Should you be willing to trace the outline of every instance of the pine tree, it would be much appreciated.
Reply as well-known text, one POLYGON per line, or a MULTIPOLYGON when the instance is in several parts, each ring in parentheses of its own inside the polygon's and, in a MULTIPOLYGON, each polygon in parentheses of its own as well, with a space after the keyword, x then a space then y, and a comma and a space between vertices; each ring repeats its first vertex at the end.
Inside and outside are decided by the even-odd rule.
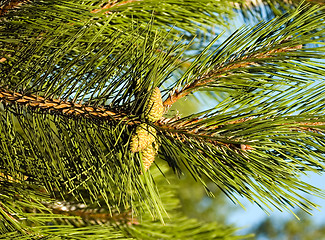
POLYGON ((303 193, 325 196, 322 191, 300 180, 299 176, 312 172, 321 173, 325 166, 324 115, 325 75, 324 10, 316 0, 305 3, 295 1, 265 0, 275 18, 252 27, 243 27, 234 31, 229 37, 223 38, 220 29, 228 27, 228 20, 238 14, 257 16, 262 2, 250 1, 184 0, 180 1, 166 0, 83 1, 77 0, 39 1, 9 0, 1 1, 0 24, 0 103, 0 239, 243 239, 250 236, 236 236, 234 227, 216 223, 205 223, 185 217, 179 210, 179 201, 176 196, 177 186, 169 183, 170 177, 188 174, 201 184, 211 198, 214 194, 207 186, 213 183, 234 202, 240 204, 239 195, 257 204, 266 211, 274 208, 291 211, 296 207, 308 212, 317 206, 304 197, 303 193), (184 116, 179 115, 174 104, 184 99, 201 101, 207 96, 216 102, 214 107, 184 116))

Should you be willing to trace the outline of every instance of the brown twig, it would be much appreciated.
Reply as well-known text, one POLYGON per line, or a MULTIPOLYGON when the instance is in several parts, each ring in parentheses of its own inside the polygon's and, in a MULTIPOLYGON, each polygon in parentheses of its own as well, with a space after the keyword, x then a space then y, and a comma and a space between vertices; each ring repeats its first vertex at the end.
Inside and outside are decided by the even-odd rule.
POLYGON ((11 219, 11 221, 18 223, 18 219, 16 219, 16 218, 11 215, 13 214, 8 213, 7 209, 4 207, 3 206, 1 202, 0 203, 0 208, 1 208, 3 213, 5 214, 8 219, 11 219))
POLYGON ((29 2, 31 1, 28 0, 12 0, 8 1, 0 7, 0 16, 4 16, 3 15, 11 10, 19 7, 19 5, 29 2))
POLYGON ((8 175, 1 172, 0 173, 0 182, 4 180, 3 179, 10 182, 14 182, 19 183, 19 182, 27 180, 29 178, 26 176, 22 176, 22 178, 16 178, 18 177, 13 178, 13 177, 8 175))
MULTIPOLYGON (((175 122, 178 118, 162 119, 157 122, 161 130, 165 132, 172 137, 180 141, 184 142, 186 138, 199 138, 211 143, 216 146, 223 146, 236 151, 240 150, 245 151, 253 150, 254 149, 251 145, 242 143, 237 143, 235 142, 229 143, 218 140, 214 140, 210 138, 215 137, 211 130, 222 128, 228 125, 233 124, 243 123, 248 121, 254 119, 254 117, 249 117, 231 121, 229 121, 223 124, 212 126, 205 126, 202 124, 196 127, 195 125, 207 119, 204 118, 199 119, 195 118, 187 121, 175 122)), ((296 122, 294 123, 301 126, 289 126, 289 129, 293 131, 315 132, 316 133, 325 132, 315 126, 325 126, 325 122, 296 122)), ((293 123, 283 123, 282 125, 290 125, 293 123)))
POLYGON ((240 68, 244 68, 253 65, 258 65, 254 62, 242 62, 249 58, 256 59, 264 59, 272 57, 276 53, 292 51, 297 49, 301 49, 303 45, 299 45, 294 47, 289 47, 277 49, 272 50, 265 53, 258 53, 253 55, 245 56, 240 59, 235 63, 231 63, 227 66, 222 67, 214 70, 209 71, 208 73, 204 74, 190 83, 186 84, 181 90, 176 90, 168 96, 168 98, 164 101, 163 105, 168 108, 179 99, 184 97, 193 92, 197 89, 201 87, 205 86, 210 83, 216 81, 216 79, 232 74, 230 73, 226 73, 232 70, 240 68))
MULTIPOLYGON (((176 123, 175 122, 176 118, 162 118, 161 120, 157 122, 157 125, 164 129, 178 130, 185 129, 203 121, 207 119, 205 118, 196 118, 189 120, 176 123)), ((228 125, 232 124, 236 124, 246 122, 255 118, 251 116, 251 117, 244 118, 232 121, 229 121, 223 124, 206 127, 202 125, 196 128, 194 128, 189 132, 197 134, 198 132, 209 131, 215 129, 221 128, 228 125)), ((321 122, 320 121, 316 122, 296 122, 294 123, 301 126, 290 127, 290 128, 300 130, 305 130, 315 132, 320 132, 320 128, 311 127, 314 126, 325 126, 325 122, 321 122), (302 127, 305 126, 307 127, 302 127)), ((279 124, 282 125, 290 125, 293 123, 282 123, 284 124, 279 124)))
POLYGON ((54 208, 51 213, 58 214, 63 214, 61 215, 80 217, 82 220, 87 221, 92 221, 101 222, 102 224, 108 222, 112 222, 118 224, 136 225, 139 224, 138 220, 132 215, 132 211, 130 210, 123 212, 119 213, 119 212, 110 213, 106 212, 100 213, 102 212, 95 212, 91 209, 86 209, 72 210, 66 211, 68 210, 63 210, 59 208, 54 208))
MULTIPOLYGON (((91 13, 97 13, 103 10, 112 8, 113 7, 117 7, 130 3, 141 1, 142 0, 130 0, 118 2, 120 1, 116 0, 112 2, 110 1, 107 3, 103 4, 101 8, 92 10, 91 13)), ((110 11, 106 11, 105 14, 110 13, 110 11)))
MULTIPOLYGON (((54 114, 58 114, 66 116, 90 118, 115 121, 129 121, 130 119, 128 118, 126 113, 111 110, 101 107, 90 106, 86 104, 79 104, 71 102, 58 100, 58 99, 45 98, 41 96, 33 95, 24 95, 20 93, 7 90, 3 88, 0 88, 0 102, 8 104, 16 104, 21 106, 25 106, 33 109, 37 109, 44 110, 50 113, 54 114)), ((134 124, 131 121, 130 124, 134 124)))
MULTIPOLYGON (((201 122, 207 119, 205 118, 194 118, 189 120, 176 123, 175 124, 175 120, 177 120, 180 118, 162 118, 157 124, 160 126, 166 126, 171 127, 175 129, 179 129, 193 125, 201 122)), ((229 121, 223 124, 209 127, 207 129, 205 126, 205 130, 210 130, 220 128, 226 125, 233 124, 242 123, 247 121, 253 119, 253 117, 248 117, 246 118, 239 119, 237 120, 229 121)))
MULTIPOLYGON (((210 139, 215 136, 208 131, 212 129, 204 126, 199 126, 198 128, 194 128, 188 129, 193 124, 198 123, 205 119, 200 119, 196 118, 188 121, 184 121, 177 123, 172 123, 178 118, 173 118, 169 119, 162 119, 157 122, 161 130, 171 137, 183 142, 187 141, 187 138, 206 139, 204 140, 216 146, 223 146, 235 150, 240 150, 240 149, 244 151, 253 149, 249 146, 244 148, 241 143, 230 143, 219 141, 216 139, 210 139)), ((232 121, 231 124, 232 124, 238 121, 232 121)), ((215 129, 222 126, 216 126, 215 129)))
POLYGON ((297 124, 301 125, 305 125, 309 127, 292 127, 292 129, 297 130, 304 131, 315 132, 317 133, 322 132, 319 128, 311 127, 309 126, 324 126, 325 124, 325 122, 301 122, 297 124))

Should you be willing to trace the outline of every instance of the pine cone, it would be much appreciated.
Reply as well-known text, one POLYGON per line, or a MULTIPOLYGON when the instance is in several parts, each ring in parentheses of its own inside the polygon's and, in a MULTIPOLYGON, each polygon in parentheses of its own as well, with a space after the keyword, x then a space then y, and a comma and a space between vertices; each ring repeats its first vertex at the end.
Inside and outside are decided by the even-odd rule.
POLYGON ((145 171, 147 171, 151 165, 154 161, 155 160, 155 156, 157 152, 158 149, 151 144, 149 146, 142 151, 142 158, 144 166, 145 171))
POLYGON ((130 148, 132 152, 138 152, 145 149, 146 148, 154 142, 156 137, 156 129, 146 124, 142 124, 138 126, 135 133, 132 137, 131 139, 130 148))
POLYGON ((153 92, 150 98, 149 103, 146 108, 145 111, 145 113, 149 121, 153 122, 157 121, 162 117, 164 112, 164 108, 162 100, 161 93, 158 87, 156 87, 153 92))

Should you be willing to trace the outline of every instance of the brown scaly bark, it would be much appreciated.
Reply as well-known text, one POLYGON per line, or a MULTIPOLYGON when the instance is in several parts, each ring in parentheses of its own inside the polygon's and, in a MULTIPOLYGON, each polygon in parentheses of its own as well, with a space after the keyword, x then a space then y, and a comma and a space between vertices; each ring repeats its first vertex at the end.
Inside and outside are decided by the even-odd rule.
MULTIPOLYGON (((100 8, 92 10, 91 13, 97 13, 103 10, 105 10, 109 9, 113 7, 117 7, 127 4, 140 1, 142 0, 129 0, 123 1, 115 0, 113 1, 109 1, 106 3, 102 4, 100 8)), ((110 11, 106 11, 105 14, 107 14, 111 13, 110 11)))
MULTIPOLYGON (((220 147, 226 147, 233 150, 237 152, 254 150, 254 148, 247 144, 233 143, 235 142, 230 143, 226 141, 218 140, 211 131, 215 129, 221 129, 228 125, 242 123, 254 119, 254 117, 246 117, 248 118, 239 119, 234 121, 230 121, 223 124, 211 126, 197 125, 207 119, 203 118, 197 118, 186 121, 179 122, 175 122, 176 118, 167 119, 163 118, 159 121, 157 123, 162 131, 168 136, 172 138, 176 139, 182 142, 186 142, 188 138, 201 139, 210 143, 215 146, 220 147)), ((300 126, 288 126, 289 130, 292 131, 311 132, 325 134, 325 131, 317 126, 325 126, 325 122, 316 121, 317 117, 314 122, 296 122, 294 123, 300 126)), ((290 125, 293 123, 284 123, 280 126, 290 125)))
POLYGON ((64 115, 68 117, 79 117, 92 118, 104 120, 119 121, 128 121, 127 115, 124 113, 106 109, 102 107, 89 106, 86 104, 79 104, 71 102, 58 100, 58 99, 45 98, 41 96, 33 95, 24 95, 20 93, 7 90, 3 88, 0 88, 0 102, 7 104, 15 104, 28 107, 32 109, 37 109, 44 110, 50 113, 64 115))
POLYGON ((250 145, 224 142, 217 140, 209 131, 214 129, 221 128, 226 125, 243 122, 246 120, 231 121, 224 125, 220 125, 213 127, 208 127, 200 126, 196 128, 191 124, 198 123, 206 119, 194 119, 177 123, 173 123, 174 119, 162 119, 157 123, 162 131, 165 132, 165 135, 178 140, 182 142, 186 142, 188 138, 199 139, 204 139, 204 141, 208 142, 213 145, 219 147, 226 147, 236 151, 240 150, 245 151, 252 150, 254 149, 250 145), (210 138, 215 138, 213 139, 210 138))
POLYGON ((110 223, 120 225, 120 224, 135 225, 139 224, 138 220, 132 215, 132 211, 131 210, 127 210, 124 212, 117 212, 115 211, 111 213, 105 212, 96 212, 92 209, 80 209, 74 210, 68 209, 64 209, 60 207, 56 206, 57 207, 53 208, 52 213, 57 214, 68 216, 72 216, 79 217, 80 223, 81 224, 83 224, 84 220, 86 222, 95 222, 101 224, 110 223))

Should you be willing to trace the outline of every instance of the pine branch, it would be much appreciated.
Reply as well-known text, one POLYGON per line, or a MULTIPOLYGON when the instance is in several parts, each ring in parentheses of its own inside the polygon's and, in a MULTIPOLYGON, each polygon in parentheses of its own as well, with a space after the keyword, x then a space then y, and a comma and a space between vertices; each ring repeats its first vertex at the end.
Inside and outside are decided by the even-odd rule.
POLYGON ((238 30, 212 52, 210 45, 192 61, 191 65, 175 83, 172 90, 168 94, 164 104, 167 107, 178 99, 195 91, 223 91, 236 97, 244 94, 248 94, 253 96, 257 94, 264 95, 263 91, 267 91, 271 89, 281 91, 280 86, 287 86, 289 82, 297 84, 305 83, 310 80, 313 81, 313 77, 319 78, 314 70, 315 68, 322 72, 324 71, 323 62, 316 60, 322 58, 323 47, 307 48, 307 44, 321 43, 324 38, 324 31, 322 23, 323 13, 319 13, 317 8, 312 8, 302 7, 291 13, 298 17, 294 22, 290 15, 284 15, 278 18, 265 23, 258 24, 253 29, 243 28, 238 30), (306 20, 301 17, 305 14, 319 22, 312 28, 306 20), (306 75, 306 72, 311 72, 310 76, 306 75), (311 32, 316 28, 316 32, 311 32), (302 30, 297 32, 298 29, 302 30))
MULTIPOLYGON (((53 114, 59 114, 66 117, 78 117, 96 119, 103 121, 124 122, 129 125, 140 124, 140 120, 135 120, 131 121, 129 117, 126 113, 115 112, 99 107, 92 107, 87 104, 78 104, 71 102, 66 102, 55 99, 45 99, 44 97, 33 95, 26 96, 16 92, 12 92, 4 89, 0 89, 0 102, 8 104, 16 104, 23 106, 30 107, 35 110, 44 110, 53 114)), ((222 128, 226 125, 242 123, 252 119, 251 117, 249 118, 241 119, 228 122, 222 125, 204 127, 199 123, 208 120, 206 118, 177 121, 174 118, 170 119, 160 119, 155 125, 164 131, 168 132, 177 138, 184 133, 187 136, 193 136, 204 139, 214 137, 210 134, 209 136, 209 131, 222 128)), ((302 131, 300 130, 318 132, 323 130, 314 127, 325 125, 325 122, 301 122, 296 124, 300 127, 292 127, 293 130, 302 131), (307 125, 307 127, 302 127, 303 125, 307 125)), ((245 150, 249 149, 250 145, 240 144, 232 144, 215 141, 212 142, 215 144, 224 145, 231 148, 245 150)), ((283 125, 289 125, 287 123, 283 125)))
MULTIPOLYGON (((277 16, 281 16, 287 12, 292 10, 301 6, 311 5, 315 5, 324 6, 324 0, 306 0, 302 1, 298 0, 246 0, 240 3, 235 3, 235 7, 242 15, 246 20, 251 21, 262 20, 266 20, 271 19, 277 16)), ((321 8, 320 11, 324 11, 321 8)))
MULTIPOLYGON (((225 147, 239 154, 244 154, 244 152, 254 150, 254 147, 250 145, 255 143, 250 142, 242 141, 226 139, 220 139, 218 132, 212 131, 218 129, 221 131, 226 125, 233 124, 238 124, 254 119, 251 117, 247 118, 228 122, 223 124, 211 126, 206 126, 204 123, 200 124, 201 121, 204 122, 208 119, 204 118, 200 119, 194 119, 187 121, 181 121, 174 123, 172 121, 176 119, 161 119, 157 124, 162 134, 178 140, 185 144, 187 143, 187 139, 190 138, 195 139, 200 142, 205 142, 211 144, 216 147, 225 147)), ((325 122, 293 122, 295 123, 284 123, 279 125, 283 126, 287 125, 289 130, 293 131, 318 133, 324 135, 325 133, 325 122)), ((204 150, 197 150, 202 154, 204 155, 204 150)), ((318 118, 314 119, 317 121, 318 118)))
MULTIPOLYGON (((101 107, 93 107, 86 104, 78 104, 71 102, 62 101, 55 99, 46 98, 34 95, 23 95, 19 93, 9 91, 4 89, 0 89, 0 102, 8 104, 16 104, 23 106, 30 107, 35 110, 44 110, 52 114, 59 114, 66 117, 78 117, 96 119, 103 121, 125 122, 129 125, 138 124, 142 123, 138 120, 131 121, 129 115, 125 113, 111 111, 101 107)), ((225 125, 245 122, 252 119, 252 118, 241 119, 228 122, 223 125, 204 127, 199 123, 202 121, 206 121, 206 118, 177 121, 173 118, 171 119, 161 119, 155 124, 165 131, 171 133, 177 131, 178 133, 183 132, 183 134, 205 138, 214 136, 207 134, 210 130, 224 127, 225 125)), ((292 127, 292 129, 298 130, 317 131, 321 131, 321 130, 311 126, 321 126, 325 124, 324 122, 303 122, 294 124, 301 125, 308 125, 308 127, 292 127)), ((219 142, 219 144, 223 144, 229 147, 234 147, 238 148, 238 146, 219 142)), ((175 137, 178 137, 177 133, 175 133, 175 137)))
POLYGON ((196 90, 207 85, 212 82, 217 82, 219 78, 227 76, 231 74, 231 70, 242 69, 251 66, 259 66, 259 63, 265 59, 277 56, 278 53, 282 53, 291 51, 295 51, 297 49, 301 49, 303 45, 298 45, 294 47, 285 47, 277 49, 273 49, 264 53, 259 53, 253 54, 249 56, 244 56, 238 59, 233 59, 233 62, 228 62, 226 66, 218 66, 218 68, 212 70, 202 75, 184 86, 183 86, 181 90, 176 90, 168 96, 168 98, 164 101, 163 106, 170 107, 174 103, 180 99, 192 93, 196 90), (254 59, 259 59, 259 62, 254 63, 254 59))
MULTIPOLYGON (((1 190, 0 199, 0 236, 4 235, 11 232, 17 232, 24 235, 28 235, 33 234, 33 230, 29 227, 35 223, 39 224, 43 223, 47 217, 51 219, 64 216, 51 214, 49 209, 44 206, 44 202, 50 202, 51 200, 45 193, 41 193, 38 186, 32 184, 28 181, 15 178, 8 176, 2 178, 1 176, 0 181, 0 192, 1 190), (10 181, 6 180, 10 178, 10 181)), ((1 173, 2 175, 6 175, 1 173)))
POLYGON ((41 96, 33 95, 24 95, 20 93, 11 91, 1 88, 0 89, 0 102, 7 104, 16 104, 20 106, 29 107, 35 110, 42 110, 46 111, 51 114, 59 114, 68 117, 79 117, 95 119, 99 119, 103 121, 128 122, 131 126, 135 122, 131 122, 128 114, 112 110, 108 110, 104 108, 100 107, 93 106, 89 106, 89 104, 79 104, 72 102, 62 101, 58 99, 45 98, 41 96))
MULTIPOLYGON (((189 120, 180 120, 180 118, 164 118, 158 121, 156 124, 165 131, 172 133, 179 131, 184 131, 184 133, 201 135, 207 137, 214 137, 211 135, 205 134, 212 130, 219 129, 223 128, 230 124, 238 124, 246 122, 255 118, 253 117, 249 117, 223 123, 219 125, 207 126, 204 124, 211 119, 206 117, 200 118, 200 119, 196 117, 189 120)), ((295 126, 288 126, 289 129, 300 131, 323 132, 322 126, 324 126, 325 122, 319 122, 317 117, 314 119, 317 122, 294 122, 295 126)), ((284 123, 280 125, 290 125, 290 123, 284 123)), ((289 117, 291 116, 286 116, 289 117)))
POLYGON ((0 83, 0 98, 4 107, 0 112, 0 127, 1 133, 0 158, 6 171, 13 176, 21 171, 58 199, 70 199, 104 205, 109 209, 132 209, 137 216, 146 211, 163 222, 164 207, 150 170, 146 172, 156 155, 165 160, 175 169, 184 167, 197 179, 206 186, 205 178, 215 183, 233 200, 238 194, 269 207, 268 203, 285 208, 296 205, 307 210, 315 206, 312 202, 303 203, 304 198, 294 191, 320 192, 314 188, 297 180, 297 175, 309 171, 324 171, 324 134, 316 129, 322 129, 325 119, 319 114, 324 108, 324 103, 318 101, 324 97, 325 84, 309 90, 307 83, 319 78, 325 71, 324 64, 314 60, 324 58, 322 47, 308 48, 306 44, 318 42, 324 38, 324 31, 319 24, 323 22, 324 14, 315 15, 319 9, 313 8, 302 8, 278 19, 258 25, 254 29, 243 28, 232 35, 212 53, 207 52, 213 47, 214 41, 199 55, 181 77, 174 82, 175 63, 185 50, 182 45, 174 45, 166 50, 159 47, 166 39, 151 35, 151 29, 139 38, 114 33, 107 38, 105 30, 111 23, 99 28, 83 27, 75 35, 75 29, 64 32, 63 37, 58 32, 46 34, 18 51, 4 63, 0 83), (248 92, 236 98, 230 98, 212 110, 174 121, 162 119, 163 109, 160 89, 166 86, 166 93, 188 94, 194 90, 230 88, 233 92, 246 86, 248 92), (306 112, 300 116, 292 115, 295 111, 306 112), (60 43, 66 36, 70 36, 67 42, 60 43), (309 123, 317 122, 311 131, 309 123), (172 86, 168 85, 171 81, 176 83, 172 86))
POLYGON ((83 221, 84 221, 84 225, 87 226, 89 222, 102 225, 107 224, 113 225, 116 224, 120 225, 121 224, 133 225, 134 224, 139 224, 138 220, 137 219, 135 215, 134 217, 131 210, 123 212, 117 212, 117 211, 109 213, 110 212, 98 212, 98 208, 94 209, 76 210, 63 210, 59 208, 54 208, 52 212, 55 214, 70 216, 78 217, 82 218, 77 220, 78 222, 83 221))
POLYGON ((297 205, 307 211, 314 206, 311 202, 305 203, 299 200, 302 196, 292 189, 308 192, 316 191, 319 195, 323 196, 319 189, 315 189, 311 186, 298 180, 297 175, 307 171, 321 172, 325 169, 324 160, 324 127, 325 119, 320 112, 324 107, 324 102, 316 100, 324 98, 324 82, 311 88, 305 85, 305 90, 292 88, 277 96, 259 98, 255 101, 242 99, 235 102, 231 99, 219 104, 215 109, 199 114, 183 118, 163 120, 164 124, 161 128, 161 156, 177 171, 183 167, 187 169, 199 182, 205 183, 204 176, 214 182, 231 198, 237 202, 236 196, 232 192, 234 191, 252 201, 261 203, 270 209, 268 202, 277 207, 281 205, 289 210, 281 199, 286 199, 291 206, 297 205), (281 179, 286 179, 286 185, 272 177, 276 175, 281 179), (271 192, 266 200, 261 198, 267 191, 271 192), (238 107, 231 110, 229 105, 238 107), (167 128, 168 120, 171 126, 167 128), (291 192, 288 195, 285 191, 291 192))
MULTIPOLYGON (((121 0, 122 1, 115 0, 115 1, 111 3, 112 2, 105 3, 100 6, 102 8, 92 10, 91 13, 97 13, 103 10, 105 10, 109 9, 113 7, 117 7, 127 4, 135 2, 138 2, 142 0, 129 0, 125 1, 121 0)), ((105 14, 111 13, 110 11, 106 11, 105 14)))
POLYGON ((140 123, 152 122, 163 113, 160 104, 158 109, 150 97, 169 73, 169 68, 174 68, 173 63, 183 51, 179 51, 181 44, 156 52, 156 43, 146 42, 140 45, 135 44, 133 35, 122 43, 118 33, 100 44, 90 44, 80 53, 71 52, 89 29, 83 28, 78 34, 62 44, 53 52, 49 46, 52 42, 58 40, 56 33, 47 35, 19 51, 6 63, 1 73, 6 81, 1 81, 1 97, 4 107, 0 113, 0 128, 3 138, 0 154, 9 173, 13 175, 21 169, 10 168, 20 162, 24 163, 23 169, 27 169, 29 176, 57 199, 73 198, 71 199, 98 201, 99 195, 106 200, 102 203, 112 208, 132 208, 137 215, 141 215, 145 206, 152 217, 162 219, 163 208, 150 174, 139 175, 143 169, 143 157, 130 151, 130 141, 140 123), (112 54, 121 45, 127 48, 112 57, 112 54), (128 111, 114 111, 114 109, 125 109, 128 111))
MULTIPOLYGON (((61 29, 65 34, 60 41, 65 42, 67 38, 78 32, 86 23, 91 24, 94 31, 88 36, 84 36, 83 43, 89 42, 98 29, 106 25, 100 36, 108 37, 114 33, 119 32, 121 38, 128 37, 133 33, 135 38, 141 38, 141 41, 149 41, 142 38, 141 31, 130 31, 131 27, 143 30, 148 30, 148 25, 153 19, 153 11, 155 18, 155 23, 150 25, 151 37, 155 36, 156 32, 163 32, 167 34, 166 41, 172 41, 186 32, 186 38, 191 39, 196 35, 198 28, 205 32, 205 27, 217 24, 227 26, 224 22, 224 16, 228 16, 233 15, 231 4, 220 4, 220 2, 213 0, 205 0, 199 3, 187 0, 181 4, 177 4, 173 1, 168 0, 161 3, 154 0, 137 2, 127 1, 125 5, 123 1, 116 1, 115 5, 111 7, 113 14, 105 15, 104 10, 97 13, 91 13, 91 10, 100 9, 100 2, 92 0, 87 2, 78 0, 68 1, 63 1, 39 1, 28 4, 11 14, 6 15, 6 23, 0 22, 2 29, 0 34, 1 44, 1 49, 10 52, 24 44, 30 40, 37 37, 45 31, 49 31, 53 32, 59 27, 64 26, 64 30, 61 29), (177 21, 178 23, 178 28, 171 29, 177 21), (142 13, 134 16, 134 12, 142 13), (42 14, 46 9, 47 15, 42 14), (64 32, 67 28, 70 32, 64 32), (219 14, 213 13, 217 10, 219 14), (179 22, 177 19, 183 19, 179 22)), ((74 50, 79 51, 84 45, 77 45, 74 50)), ((102 38, 97 41, 99 42, 105 38, 102 38)), ((154 38, 148 40, 153 42, 154 38)), ((55 49, 56 45, 51 47, 55 49)))
MULTIPOLYGON (((201 223, 194 219, 189 219, 178 213, 179 202, 175 197, 178 189, 175 185, 167 183, 165 178, 155 167, 152 171, 163 200, 164 204, 170 215, 165 225, 163 225, 158 221, 154 221, 147 211, 139 220, 127 210, 123 213, 113 212, 109 214, 106 206, 97 207, 93 204, 86 205, 71 201, 62 204, 54 203, 46 204, 54 212, 61 214, 54 214, 50 216, 43 215, 46 224, 35 224, 29 227, 29 233, 21 233, 13 231, 6 233, 0 233, 0 238, 9 238, 26 239, 37 238, 56 239, 59 237, 63 239, 129 239, 129 237, 137 239, 157 239, 157 237, 168 239, 187 239, 191 236, 195 236, 195 239, 222 239, 226 240, 245 239, 252 235, 240 236, 233 234, 237 230, 232 227, 228 227, 218 223, 201 223), (155 229, 155 231, 150 231, 150 229, 155 229)), ((160 169, 167 174, 167 168, 164 166, 160 169)))

